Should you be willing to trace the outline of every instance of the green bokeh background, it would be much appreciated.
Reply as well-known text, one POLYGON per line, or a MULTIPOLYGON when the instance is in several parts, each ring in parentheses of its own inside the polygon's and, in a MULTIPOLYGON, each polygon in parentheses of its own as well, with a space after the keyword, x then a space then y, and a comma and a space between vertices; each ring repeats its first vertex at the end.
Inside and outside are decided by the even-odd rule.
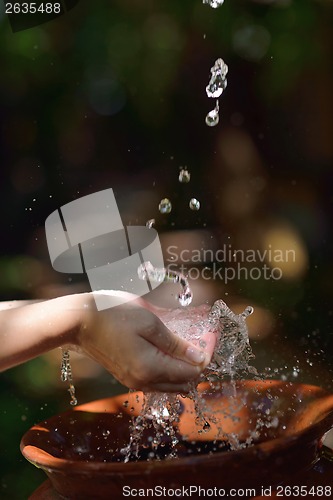
MULTIPOLYGON (((290 0, 270 1, 229 0, 217 11, 201 4, 201 0, 81 0, 76 7, 62 17, 33 28, 13 33, 0 1, 0 240, 0 296, 2 300, 48 297, 67 287, 87 287, 81 278, 53 273, 47 253, 44 229, 45 217, 64 203, 107 187, 113 187, 125 223, 144 224, 148 217, 156 217, 160 232, 206 228, 223 239, 230 236, 235 244, 256 245, 257 227, 270 227, 277 220, 287 222, 301 238, 307 257, 306 271, 291 281, 240 280, 230 285, 228 295, 254 302, 275 316, 275 334, 267 341, 252 342, 264 367, 278 362, 286 343, 294 348, 290 364, 308 356, 311 360, 301 372, 303 379, 331 388, 332 350, 332 256, 333 68, 333 4, 329 1, 290 0), (210 130, 204 123, 205 114, 213 107, 205 92, 210 68, 217 57, 223 57, 229 66, 228 87, 220 100, 221 118, 219 126, 210 130), (255 197, 254 207, 232 212, 224 202, 224 188, 240 176, 250 185, 264 185, 263 191, 244 192, 244 197, 255 197), (177 178, 180 165, 188 165, 193 176, 189 193, 201 200, 201 212, 191 214, 177 178), (246 164, 241 174, 231 174, 225 163, 236 155, 250 144, 258 163, 246 164), (157 217, 157 201, 167 195, 175 202, 170 218, 157 217)), ((33 424, 68 407, 65 389, 53 383, 59 372, 47 357, 42 357, 0 375, 0 499, 26 499, 45 477, 22 458, 18 449, 21 436, 33 424)), ((80 402, 123 390, 105 374, 80 381, 80 402)))

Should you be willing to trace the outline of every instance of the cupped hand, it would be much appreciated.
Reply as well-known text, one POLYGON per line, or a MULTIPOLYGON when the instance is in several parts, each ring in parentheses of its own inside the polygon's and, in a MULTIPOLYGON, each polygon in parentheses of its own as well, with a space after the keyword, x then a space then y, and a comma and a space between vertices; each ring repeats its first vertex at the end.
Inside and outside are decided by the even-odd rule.
POLYGON ((131 301, 121 305, 100 311, 96 310, 92 300, 87 309, 76 338, 76 344, 90 357, 105 367, 116 379, 129 388, 150 391, 173 392, 187 392, 189 388, 189 383, 198 380, 200 375, 209 363, 215 346, 216 339, 215 334, 209 332, 201 339, 205 341, 204 349, 180 338, 169 330, 158 317, 159 309, 141 299, 133 297, 131 301))

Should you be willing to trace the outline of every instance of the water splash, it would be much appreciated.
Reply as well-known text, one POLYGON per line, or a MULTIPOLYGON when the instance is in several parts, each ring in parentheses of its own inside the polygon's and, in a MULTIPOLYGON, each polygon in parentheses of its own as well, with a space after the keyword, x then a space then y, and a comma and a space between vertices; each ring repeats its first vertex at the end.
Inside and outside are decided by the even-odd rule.
POLYGON ((181 293, 177 297, 179 302, 183 307, 188 306, 192 302, 193 296, 192 292, 189 285, 187 278, 181 273, 163 268, 155 268, 152 264, 148 261, 141 264, 138 268, 138 275, 141 280, 151 281, 155 282, 178 283, 181 285, 181 293))
POLYGON ((211 127, 217 125, 219 121, 219 103, 218 99, 226 88, 227 86, 227 81, 226 77, 228 72, 228 65, 220 58, 215 61, 214 66, 210 69, 211 75, 210 80, 206 88, 206 92, 208 97, 217 99, 216 103, 215 108, 208 113, 206 117, 206 124, 211 127))
POLYGON ((64 382, 68 381, 69 383, 69 389, 68 389, 71 398, 70 403, 73 407, 77 405, 77 399, 75 395, 75 388, 72 382, 73 381, 72 376, 72 371, 70 362, 70 358, 69 351, 65 349, 62 349, 61 373, 61 381, 64 382))
POLYGON ((224 1, 225 0, 203 0, 203 4, 207 4, 211 6, 211 7, 215 9, 223 5, 224 1))
POLYGON ((246 322, 246 318, 253 313, 253 307, 249 306, 240 314, 233 313, 223 300, 217 300, 214 304, 208 316, 208 320, 213 330, 219 332, 219 337, 210 365, 206 369, 215 374, 222 375, 226 374, 232 377, 241 372, 249 372, 257 375, 256 369, 249 365, 249 360, 254 357, 249 341, 248 330, 246 322))
POLYGON ((249 364, 250 359, 254 358, 250 344, 246 320, 254 311, 253 307, 249 306, 240 314, 235 314, 222 299, 215 302, 211 308, 207 305, 203 305, 199 307, 164 311, 159 314, 160 318, 167 327, 177 335, 186 340, 201 344, 203 335, 207 332, 214 332, 217 337, 217 341, 214 353, 210 364, 207 368, 207 375, 211 374, 215 374, 221 377, 227 375, 232 377, 242 372, 257 373, 255 368, 249 364))
MULTIPOLYGON (((257 374, 256 369, 249 365, 249 360, 254 357, 249 342, 246 318, 254 311, 250 305, 240 314, 233 313, 223 300, 217 300, 211 309, 206 305, 194 308, 170 310, 164 310, 159 313, 159 317, 172 332, 182 338, 198 344, 204 347, 202 337, 208 331, 216 333, 217 339, 217 345, 211 362, 206 371, 206 377, 212 384, 214 379, 222 380, 227 374, 232 379, 238 374, 246 372, 257 374)), ((170 394, 153 392, 144 394, 144 404, 140 415, 134 419, 131 431, 131 437, 129 445, 122 451, 126 462, 138 458, 144 431, 149 429, 151 437, 150 447, 151 451, 150 459, 158 459, 158 448, 165 445, 165 439, 171 444, 171 452, 164 458, 172 458, 176 456, 176 445, 181 438, 177 430, 177 425, 182 408, 181 396, 177 394, 170 394)), ((241 443, 235 433, 227 434, 223 429, 223 421, 226 417, 231 418, 239 413, 241 404, 236 398, 236 387, 231 383, 234 392, 230 394, 230 403, 227 408, 223 408, 220 415, 213 413, 206 407, 205 396, 197 392, 196 383, 192 382, 188 396, 193 401, 196 425, 198 426, 198 434, 209 432, 213 424, 217 430, 216 439, 227 440, 230 449, 236 450, 250 445, 255 438, 258 430, 265 422, 269 424, 269 419, 258 422, 253 432, 241 443)))
POLYGON ((152 392, 144 394, 144 403, 140 414, 133 421, 130 431, 130 441, 127 447, 120 452, 124 455, 124 462, 126 463, 131 460, 138 460, 140 449, 142 446, 142 438, 145 430, 150 431, 149 444, 150 451, 149 455, 149 459, 159 459, 159 450, 165 443, 166 436, 171 445, 170 451, 165 458, 176 458, 175 447, 179 441, 175 425, 179 420, 179 415, 181 411, 180 401, 177 395, 162 393, 152 392))

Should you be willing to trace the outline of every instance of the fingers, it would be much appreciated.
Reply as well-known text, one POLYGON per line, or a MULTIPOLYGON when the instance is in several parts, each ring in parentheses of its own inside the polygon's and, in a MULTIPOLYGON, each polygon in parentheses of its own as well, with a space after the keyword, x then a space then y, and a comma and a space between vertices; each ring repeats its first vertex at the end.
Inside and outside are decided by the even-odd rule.
MULTIPOLYGON (((154 387, 154 390, 162 390, 161 387, 167 387, 167 390, 171 392, 183 391, 188 392, 188 384, 198 380, 205 367, 203 363, 196 365, 187 361, 173 357, 163 352, 157 347, 146 341, 145 353, 140 362, 140 366, 134 372, 141 386, 145 386, 154 387)), ((187 349, 187 342, 184 347, 187 349)), ((194 345, 189 348, 193 349, 194 345)))
POLYGON ((217 336, 215 332, 206 332, 200 339, 199 343, 206 354, 206 360, 208 359, 206 366, 208 365, 213 355, 215 348, 217 340, 217 336))
MULTIPOLYGON (((189 342, 179 337, 166 328, 166 326, 156 317, 154 328, 142 332, 142 336, 152 344, 159 350, 171 357, 181 360, 193 365, 200 365, 204 368, 210 362, 211 354, 204 349, 189 342)), ((209 345, 211 346, 211 341, 209 345)))
POLYGON ((206 332, 201 338, 198 345, 191 344, 185 340, 180 338, 167 329, 163 323, 154 334, 149 334, 149 343, 151 346, 150 359, 154 359, 154 376, 150 378, 149 389, 164 392, 168 392, 187 393, 190 389, 190 383, 198 380, 201 374, 210 362, 214 351, 217 339, 216 333, 212 332, 206 332))
POLYGON ((160 351, 150 355, 151 359, 154 359, 154 363, 150 367, 146 366, 144 371, 135 373, 138 377, 134 386, 143 390, 166 392, 174 392, 187 393, 190 388, 190 383, 198 380, 202 371, 202 367, 192 365, 184 361, 175 359, 163 354, 160 351))
POLYGON ((131 302, 97 313, 93 311, 88 323, 81 330, 80 343, 89 356, 96 360, 112 373, 120 381, 129 387, 136 389, 155 391, 185 393, 189 391, 189 383, 197 381, 211 359, 217 338, 213 332, 207 332, 196 345, 179 337, 170 331, 161 320, 146 307, 143 300, 136 298, 131 302))

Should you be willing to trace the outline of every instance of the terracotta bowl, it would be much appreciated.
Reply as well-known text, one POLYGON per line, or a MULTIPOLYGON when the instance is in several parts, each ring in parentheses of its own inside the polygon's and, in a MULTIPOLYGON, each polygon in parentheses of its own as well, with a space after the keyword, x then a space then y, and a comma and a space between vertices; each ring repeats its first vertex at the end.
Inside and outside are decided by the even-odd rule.
MULTIPOLYGON (((64 498, 79 499, 123 498, 124 487, 137 489, 150 487, 183 488, 196 486, 204 488, 258 488, 275 485, 303 470, 310 468, 320 455, 323 435, 333 426, 333 396, 318 387, 278 381, 238 381, 235 388, 231 383, 216 384, 213 389, 206 384, 201 384, 200 389, 205 400, 206 415, 211 415, 216 421, 206 433, 195 422, 194 406, 191 400, 182 397, 179 431, 183 438, 178 446, 179 457, 174 459, 146 460, 124 463, 119 450, 129 444, 129 426, 133 415, 138 415, 142 404, 142 394, 138 392, 95 401, 53 417, 31 428, 22 438, 21 450, 26 459, 46 472, 55 490, 64 498), (232 440, 236 434, 243 448, 234 451, 227 445, 228 437, 232 440), (217 429, 222 427, 223 431, 216 443, 217 429), (247 446, 247 440, 251 437, 254 444, 247 446), (195 453, 199 447, 202 453, 195 453), (214 447, 219 450, 211 452, 214 447)), ((147 445, 149 436, 145 435, 143 440, 147 445)))

